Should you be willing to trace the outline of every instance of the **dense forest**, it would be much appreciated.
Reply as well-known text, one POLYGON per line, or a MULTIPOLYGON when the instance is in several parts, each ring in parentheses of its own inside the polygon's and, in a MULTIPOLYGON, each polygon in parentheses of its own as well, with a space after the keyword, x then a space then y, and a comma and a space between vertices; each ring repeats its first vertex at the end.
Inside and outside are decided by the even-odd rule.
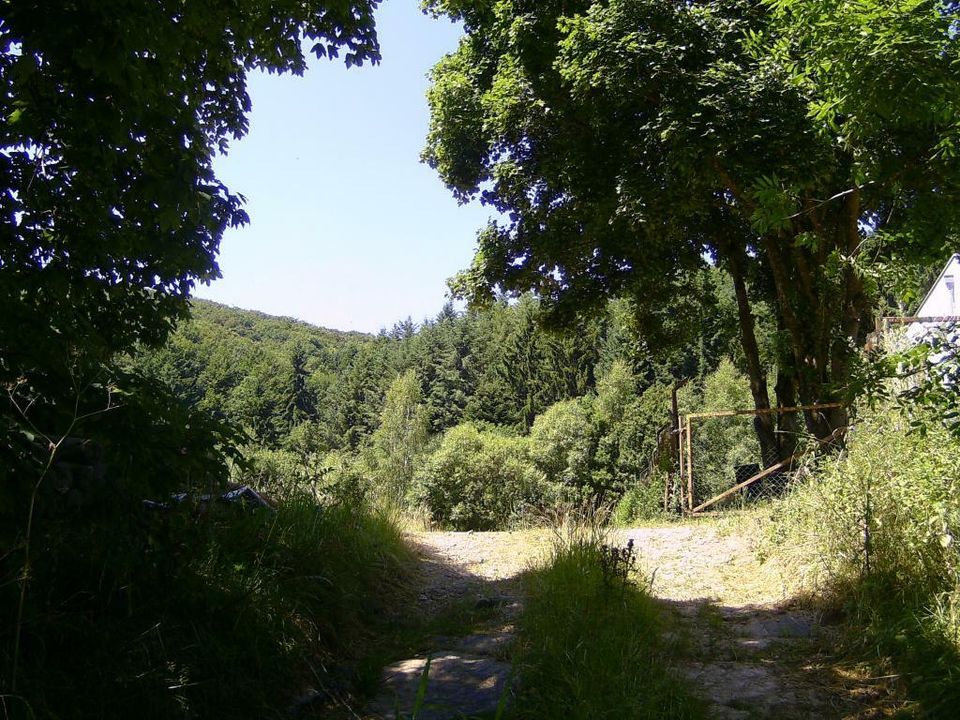
MULTIPOLYGON (((455 312, 449 303, 437 317, 416 325, 409 319, 375 336, 332 332, 291 321, 195 300, 191 319, 180 327, 164 348, 140 355, 136 364, 144 373, 165 383, 194 409, 242 428, 247 439, 245 463, 235 469, 235 478, 274 493, 289 475, 328 486, 345 473, 360 474, 372 495, 385 495, 409 509, 418 504, 436 521, 467 529, 501 527, 546 504, 585 501, 613 504, 629 490, 646 490, 647 514, 655 511, 672 458, 660 458, 658 443, 670 421, 670 388, 680 380, 690 381, 681 393, 683 409, 741 409, 750 403, 737 330, 732 287, 720 272, 705 263, 698 286, 701 303, 694 318, 679 304, 665 303, 657 335, 647 335, 628 300, 612 301, 603 313, 583 320, 573 327, 549 328, 539 302, 527 295, 512 303, 502 300, 480 311, 455 312), (530 447, 517 453, 528 465, 516 471, 515 494, 498 498, 499 508, 452 508, 461 501, 441 496, 468 495, 465 487, 435 488, 436 483, 457 483, 441 475, 469 476, 475 498, 488 497, 503 473, 493 466, 483 471, 438 467, 458 443, 474 443, 481 455, 510 438, 530 447), (726 386, 704 401, 704 386, 726 386)), ((761 318, 760 333, 767 355, 775 338, 769 319, 761 318)))

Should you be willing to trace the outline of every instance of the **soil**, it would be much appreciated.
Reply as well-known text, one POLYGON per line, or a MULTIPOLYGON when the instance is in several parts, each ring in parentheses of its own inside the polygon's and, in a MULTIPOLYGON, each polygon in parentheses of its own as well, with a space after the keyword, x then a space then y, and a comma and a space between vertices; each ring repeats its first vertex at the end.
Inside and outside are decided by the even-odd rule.
MULTIPOLYGON (((761 563, 755 551, 755 529, 740 525, 709 520, 611 531, 608 541, 622 546, 632 539, 639 556, 640 574, 669 614, 668 630, 677 639, 675 665, 707 706, 707 717, 733 720, 756 718, 867 718, 884 716, 885 694, 867 686, 836 657, 837 629, 791 599, 797 591, 795 579, 772 562, 761 563)), ((445 532, 411 533, 410 540, 421 560, 421 582, 417 612, 430 616, 457 602, 497 609, 487 626, 461 637, 433 638, 426 697, 417 716, 422 720, 494 716, 510 677, 509 655, 514 621, 522 606, 521 576, 525 570, 545 560, 554 538, 549 530, 478 533, 445 532)), ((385 668, 382 694, 368 707, 367 718, 410 717, 428 658, 418 656, 385 668)))

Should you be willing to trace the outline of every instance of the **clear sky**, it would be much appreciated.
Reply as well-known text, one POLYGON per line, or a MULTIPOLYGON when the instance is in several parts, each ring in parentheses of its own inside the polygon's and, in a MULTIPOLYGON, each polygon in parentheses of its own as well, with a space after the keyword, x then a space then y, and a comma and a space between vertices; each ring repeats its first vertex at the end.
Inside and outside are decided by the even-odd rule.
POLYGON ((417 0, 390 0, 379 6, 377 24, 383 57, 379 66, 346 69, 341 61, 314 60, 304 77, 255 74, 248 79, 251 98, 250 132, 215 164, 220 179, 247 198, 250 225, 225 233, 219 261, 224 278, 197 290, 198 297, 278 315, 292 316, 330 328, 375 332, 409 316, 418 322, 439 312, 445 300, 446 279, 470 263, 477 230, 485 224, 491 211, 476 204, 460 207, 432 169, 418 162, 428 124, 426 73, 443 54, 455 49, 460 29, 445 20, 435 20, 420 13, 417 0))

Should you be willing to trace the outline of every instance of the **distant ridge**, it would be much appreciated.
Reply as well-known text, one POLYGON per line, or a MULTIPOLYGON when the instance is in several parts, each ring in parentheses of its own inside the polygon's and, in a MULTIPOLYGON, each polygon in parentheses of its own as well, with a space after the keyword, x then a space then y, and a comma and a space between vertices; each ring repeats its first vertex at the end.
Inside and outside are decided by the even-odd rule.
POLYGON ((261 311, 247 309, 199 298, 191 299, 192 314, 194 319, 218 322, 242 336, 254 339, 262 339, 267 336, 275 339, 295 329, 317 333, 329 338, 333 337, 345 339, 372 339, 375 335, 359 331, 334 329, 316 325, 293 317, 272 315, 261 311))

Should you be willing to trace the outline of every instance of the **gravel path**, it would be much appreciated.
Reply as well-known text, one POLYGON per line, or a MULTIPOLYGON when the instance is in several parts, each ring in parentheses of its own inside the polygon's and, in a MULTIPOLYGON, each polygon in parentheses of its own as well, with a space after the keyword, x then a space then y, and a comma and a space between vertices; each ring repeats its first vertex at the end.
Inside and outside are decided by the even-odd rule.
POLYGON ((640 528, 617 532, 620 542, 632 539, 639 550, 644 571, 652 580, 651 593, 673 608, 682 637, 680 667, 694 691, 708 703, 708 717, 729 720, 756 718, 843 718, 854 709, 832 689, 820 669, 824 659, 823 647, 832 645, 831 631, 821 625, 813 614, 790 607, 789 598, 795 588, 774 563, 762 564, 758 561, 751 536, 743 531, 722 531, 716 524, 701 523, 659 528, 640 528))
MULTIPOLYGON (((671 611, 676 620, 670 633, 677 635, 678 664, 693 689, 708 705, 708 717, 729 720, 756 718, 869 718, 848 687, 837 687, 829 672, 834 632, 809 613, 789 605, 793 582, 772 563, 762 564, 757 560, 749 528, 724 529, 716 520, 690 523, 612 531, 609 542, 622 545, 632 538, 652 591, 671 611)), ((455 602, 487 603, 502 609, 488 628, 463 638, 437 638, 430 673, 427 702, 434 707, 418 717, 431 720, 493 713, 509 675, 509 649, 514 619, 522 604, 519 578, 523 571, 546 558, 554 537, 549 530, 484 533, 439 532, 411 534, 410 539, 421 557, 422 587, 418 598, 419 612, 433 614, 455 602)), ((409 713, 426 660, 416 657, 386 668, 384 693, 370 708, 369 718, 394 718, 397 709, 409 713)))

